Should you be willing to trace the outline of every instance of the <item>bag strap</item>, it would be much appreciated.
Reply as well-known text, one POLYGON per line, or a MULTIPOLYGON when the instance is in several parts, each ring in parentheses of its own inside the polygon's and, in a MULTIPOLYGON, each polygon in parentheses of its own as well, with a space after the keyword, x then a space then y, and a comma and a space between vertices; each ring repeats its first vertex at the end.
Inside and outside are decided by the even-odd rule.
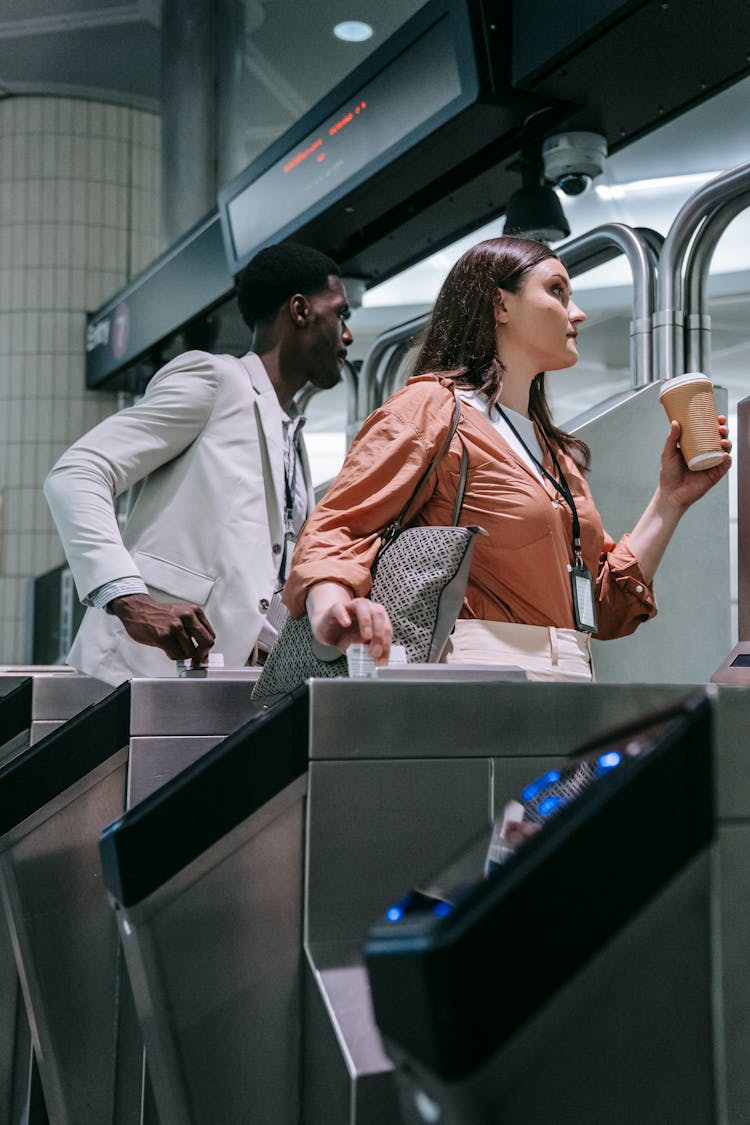
MULTIPOLYGON (((416 498, 425 483, 446 453, 457 430, 461 415, 461 400, 456 396, 453 418, 446 436, 437 453, 421 476, 408 501, 397 518, 389 524, 384 533, 382 539, 383 545, 389 542, 399 533, 416 498)), ((458 491, 453 516, 453 523, 457 524, 464 496, 468 463, 468 455, 464 446, 462 457, 458 491)))
POLYGON ((452 519, 452 525, 458 525, 461 510, 463 502, 467 479, 468 463, 468 452, 465 445, 462 444, 462 455, 460 467, 459 481, 452 519))

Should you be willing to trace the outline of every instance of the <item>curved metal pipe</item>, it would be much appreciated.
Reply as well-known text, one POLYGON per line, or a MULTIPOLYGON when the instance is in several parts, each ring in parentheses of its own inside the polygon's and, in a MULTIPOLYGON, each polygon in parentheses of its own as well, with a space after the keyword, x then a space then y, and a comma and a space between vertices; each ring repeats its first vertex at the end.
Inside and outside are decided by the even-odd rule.
POLYGON ((670 378, 684 369, 683 323, 684 315, 683 263, 690 243, 702 222, 721 205, 750 188, 750 162, 745 162, 703 184, 686 202, 676 216, 666 237, 659 262, 654 320, 655 354, 658 378, 670 378))
MULTIPOLYGON (((386 331, 374 343, 364 360, 359 379, 360 390, 359 417, 364 418, 380 404, 377 376, 382 371, 385 354, 404 341, 417 336, 429 322, 430 312, 422 315, 386 331)), ((386 361, 390 358, 389 354, 386 361)))
POLYGON ((556 249, 572 277, 624 253, 630 266, 633 280, 633 315, 630 326, 631 348, 631 383, 633 387, 643 386, 653 381, 652 350, 652 317, 655 299, 657 271, 654 249, 658 235, 654 232, 645 233, 633 229, 624 224, 612 223, 603 225, 556 249))
POLYGON ((728 226, 739 214, 750 206, 750 191, 746 191, 716 208, 706 219, 697 235, 691 243, 683 275, 683 290, 685 299, 686 315, 684 337, 686 370, 709 372, 711 364, 710 338, 711 330, 711 318, 707 313, 706 297, 708 277, 713 256, 719 241, 728 226))

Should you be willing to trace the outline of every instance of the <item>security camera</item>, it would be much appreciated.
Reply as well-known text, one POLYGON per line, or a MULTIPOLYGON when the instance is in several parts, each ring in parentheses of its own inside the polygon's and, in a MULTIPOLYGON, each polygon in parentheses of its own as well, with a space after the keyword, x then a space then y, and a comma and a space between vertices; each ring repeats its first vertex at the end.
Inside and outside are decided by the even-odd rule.
POLYGON ((594 178, 603 172, 608 149, 606 139, 599 134, 588 132, 573 132, 550 136, 543 142, 542 155, 545 178, 568 195, 575 196, 582 194, 589 188, 594 178))

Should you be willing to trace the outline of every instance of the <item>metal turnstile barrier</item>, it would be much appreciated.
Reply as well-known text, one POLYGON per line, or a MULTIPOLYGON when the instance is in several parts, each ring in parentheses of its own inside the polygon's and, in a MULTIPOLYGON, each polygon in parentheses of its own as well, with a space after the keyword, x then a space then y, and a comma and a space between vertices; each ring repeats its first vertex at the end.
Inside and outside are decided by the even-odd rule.
POLYGON ((704 692, 675 709, 646 717, 591 744, 565 768, 531 779, 508 814, 516 823, 498 840, 496 824, 443 870, 421 881, 386 911, 369 931, 366 958, 376 1017, 397 1068, 403 1120, 411 1125, 514 1125, 552 1120, 558 1125, 628 1125, 635 1121, 706 1125, 715 1120, 709 850, 714 834, 712 719, 704 692))
POLYGON ((297 1125, 299 1106, 299 1031, 301 1016, 300 959, 301 942, 304 808, 308 741, 308 688, 303 686, 234 732, 169 783, 149 795, 106 829, 100 844, 105 883, 111 897, 140 1022, 160 1125, 236 1125, 239 1121, 270 1125, 297 1125))
MULTIPOLYGON (((308 809, 308 885, 306 899, 306 979, 304 1125, 390 1121, 395 1095, 390 1063, 373 1018, 361 947, 369 925, 415 881, 439 869, 533 777, 555 768, 582 743, 619 724, 680 701, 688 689, 682 684, 573 684, 421 685, 312 681, 311 752, 308 809)), ((750 776, 746 769, 744 748, 750 713, 748 688, 712 684, 706 689, 713 715, 718 833, 710 857, 716 1123, 734 1125, 743 1120, 750 1097, 750 1074, 745 1063, 750 1044, 750 987, 747 983, 746 919, 750 910, 750 776)))
POLYGON ((53 1125, 105 1122, 114 1084, 117 999, 115 985, 118 954, 116 932, 106 914, 96 860, 94 823, 98 828, 121 807, 124 792, 129 716, 129 686, 125 685, 57 729, 0 770, 0 789, 4 795, 0 812, 0 887, 49 1117, 53 1125))
POLYGON ((60 676, 42 688, 47 708, 39 707, 29 729, 41 739, 0 769, 0 885, 51 1125, 138 1125, 147 1121, 148 1091, 144 1087, 143 1046, 126 975, 122 971, 117 930, 102 882, 97 843, 104 827, 144 794, 152 791, 217 743, 255 711, 250 696, 252 674, 239 670, 235 675, 167 680, 136 680, 115 690, 88 680, 89 690, 110 693, 49 733, 51 699, 79 701, 85 677, 60 676))
MULTIPOLYGON (((161 1125, 233 1125, 238 1121, 311 1125, 399 1125, 402 1121, 393 1069, 373 1016, 362 945, 369 926, 409 886, 448 862, 526 783, 602 732, 684 699, 685 685, 396 682, 372 680, 311 681, 309 721, 305 691, 240 729, 115 822, 102 839, 105 879, 115 910, 146 1048, 161 1125)), ((703 1039, 696 1084, 716 1088, 717 1123, 733 1125, 750 1099, 750 1080, 744 1062, 749 1044, 750 988, 745 986, 745 919, 750 907, 750 790, 742 754, 750 702, 747 689, 710 686, 717 770, 718 837, 709 861, 698 860, 673 904, 705 902, 706 876, 711 875, 711 967, 701 961, 700 975, 713 985, 713 1071, 707 1075, 703 1039)), ((570 1002, 582 1021, 597 1013, 594 976, 570 1002)), ((643 933, 660 931, 662 909, 655 907, 643 933)))
POLYGON ((617 724, 683 698, 685 686, 510 683, 403 683, 312 680, 311 685, 311 755, 309 779, 307 884, 305 914, 305 1017, 303 1031, 303 1125, 367 1125, 381 1121, 399 1122, 392 1067, 375 1024, 361 951, 369 925, 415 881, 449 861, 532 776, 558 766, 582 742, 617 724))
MULTIPOLYGON (((108 686, 65 667, 9 666, 0 668, 0 768, 16 759, 47 733, 55 729, 85 707, 100 699, 110 690, 108 686)), ((0 921, 0 1120, 11 1125, 46 1125, 47 1117, 32 1051, 31 1034, 26 1016, 10 935, 4 917, 0 921)))

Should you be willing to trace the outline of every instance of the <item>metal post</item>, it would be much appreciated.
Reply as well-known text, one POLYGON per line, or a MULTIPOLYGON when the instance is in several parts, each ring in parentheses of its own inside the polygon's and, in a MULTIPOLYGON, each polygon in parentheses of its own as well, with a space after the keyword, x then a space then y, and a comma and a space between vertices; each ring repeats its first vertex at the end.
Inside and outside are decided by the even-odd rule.
POLYGON ((666 237, 659 262, 656 287, 656 311, 653 318, 656 373, 659 379, 673 378, 684 370, 684 341, 683 334, 685 301, 683 282, 683 263, 691 242, 707 216, 711 216, 716 209, 750 187, 750 161, 712 179, 691 196, 678 213, 666 237))
POLYGON ((719 240, 732 220, 750 205, 750 192, 745 192, 716 208, 706 220, 692 243, 684 272, 684 287, 687 317, 685 325, 685 358, 687 370, 709 373, 711 365, 710 341, 711 319, 707 313, 706 290, 711 261, 719 240))
POLYGON ((738 403, 737 410, 736 458, 737 464, 737 503, 738 525, 737 559, 738 563, 738 641, 743 642, 750 641, 750 398, 745 398, 738 403))

